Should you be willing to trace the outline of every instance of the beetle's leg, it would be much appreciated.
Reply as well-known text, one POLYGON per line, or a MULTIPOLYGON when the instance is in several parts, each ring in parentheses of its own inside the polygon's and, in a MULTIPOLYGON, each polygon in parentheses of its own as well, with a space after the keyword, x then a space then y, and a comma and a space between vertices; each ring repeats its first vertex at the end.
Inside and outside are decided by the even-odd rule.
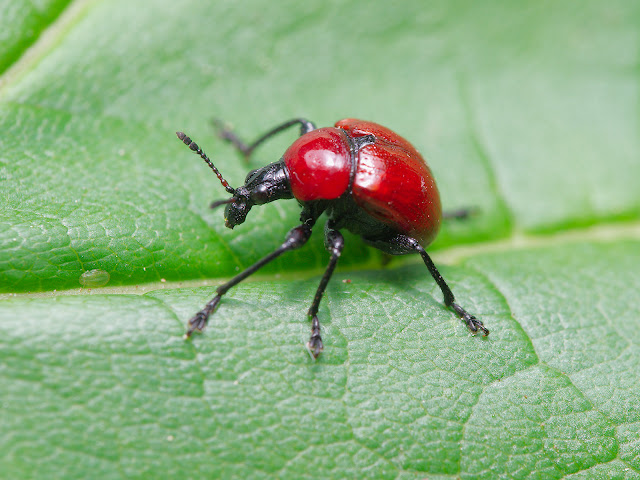
POLYGON ((377 239, 373 239, 363 238, 366 242, 384 252, 396 255, 406 254, 418 251, 421 256, 430 273, 443 293, 445 305, 453 309, 456 314, 463 320, 471 332, 476 333, 481 330, 484 336, 489 335, 489 330, 474 316, 470 314, 455 302, 455 298, 451 290, 425 250, 416 239, 400 234, 389 238, 377 239))
POLYGON ((194 315, 189 321, 189 327, 184 338, 190 337, 194 331, 202 331, 206 325, 209 317, 217 307, 223 295, 230 289, 254 273, 266 264, 270 262, 285 252, 299 248, 307 242, 312 232, 312 228, 314 221, 311 220, 290 230, 281 246, 277 249, 240 273, 224 284, 218 287, 216 291, 216 295, 206 304, 204 308, 194 315))
POLYGON ((307 346, 314 358, 317 358, 323 349, 323 345, 320 333, 320 324, 317 316, 319 305, 342 251, 344 246, 344 240, 342 234, 337 230, 332 229, 328 222, 325 229, 325 246, 331 254, 330 260, 321 280, 308 313, 311 318, 312 326, 312 331, 310 339, 307 346))
POLYGON ((476 333, 480 330, 485 337, 489 334, 489 330, 483 325, 483 323, 474 316, 470 314, 455 302, 455 298, 451 290, 425 250, 416 240, 415 242, 414 249, 418 251, 431 274, 443 293, 445 305, 453 309, 458 316, 464 321, 471 332, 476 333))
POLYGON ((443 212, 442 217, 446 220, 465 220, 470 217, 474 216, 478 213, 478 209, 473 207, 468 208, 463 208, 455 210, 447 211, 443 212))
POLYGON ((224 123, 217 119, 212 120, 214 125, 218 131, 219 136, 223 139, 229 142, 244 155, 247 161, 255 149, 265 141, 292 126, 298 124, 300 125, 300 136, 316 129, 315 125, 311 122, 302 118, 295 118, 279 125, 270 130, 257 139, 252 143, 248 145, 244 142, 230 129, 224 125, 224 123))

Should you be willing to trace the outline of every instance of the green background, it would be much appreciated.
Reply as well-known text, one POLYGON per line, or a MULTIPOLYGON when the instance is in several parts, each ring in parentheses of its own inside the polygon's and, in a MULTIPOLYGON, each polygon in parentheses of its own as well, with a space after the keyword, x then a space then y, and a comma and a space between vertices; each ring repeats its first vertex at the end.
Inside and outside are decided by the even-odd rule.
POLYGON ((376 479, 537 478, 640 478, 640 141, 639 108, 640 8, 634 2, 564 1, 312 2, 58 1, 0 3, 0 478, 372 478, 376 479), (226 195, 214 175, 174 137, 181 129, 197 140, 232 184, 239 185, 248 170, 278 159, 295 135, 294 131, 262 147, 247 166, 233 149, 212 134, 211 118, 222 118, 247 140, 296 115, 325 126, 347 116, 381 122, 410 140, 424 153, 437 179, 445 210, 473 206, 480 212, 467 222, 448 222, 430 251, 463 306, 483 320, 492 335, 474 338, 441 302, 441 295, 419 258, 405 258, 380 269, 381 257, 349 234, 340 266, 320 308, 326 352, 314 363, 303 346, 310 335, 306 312, 327 259, 320 228, 305 248, 285 255, 227 295, 203 336, 184 342, 185 321, 210 298, 218 283, 274 249, 297 220, 299 206, 289 200, 252 210, 247 223, 230 232, 208 203, 226 195), (79 287, 94 268, 110 274, 104 288, 79 287))

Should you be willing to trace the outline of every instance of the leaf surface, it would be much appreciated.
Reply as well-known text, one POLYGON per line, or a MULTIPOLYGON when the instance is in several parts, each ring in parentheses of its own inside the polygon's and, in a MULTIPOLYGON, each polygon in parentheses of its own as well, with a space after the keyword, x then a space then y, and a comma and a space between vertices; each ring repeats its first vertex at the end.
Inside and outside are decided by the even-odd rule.
POLYGON ((402 6, 335 2, 127 2, 126 1, 7 3, 0 27, 0 222, 0 469, 7 478, 387 478, 391 479, 520 478, 640 478, 640 354, 638 293, 640 289, 638 59, 640 11, 628 2, 404 2, 402 6), (273 250, 296 223, 300 208, 291 200, 254 209, 245 223, 230 232, 208 203, 226 195, 214 175, 173 136, 183 129, 203 147, 233 186, 240 184, 249 170, 278 159, 296 135, 293 131, 259 148, 249 164, 212 133, 211 118, 226 120, 242 138, 252 139, 280 122, 303 114, 323 127, 348 116, 381 122, 417 145, 437 178, 445 210, 474 206, 478 213, 467 221, 448 222, 430 251, 459 301, 491 330, 489 338, 474 337, 442 303, 441 294, 418 258, 400 260, 380 269, 380 257, 352 234, 319 310, 326 350, 315 363, 303 347, 310 333, 306 313, 327 260, 320 224, 308 245, 279 259, 227 294, 204 334, 184 342, 185 321, 212 296, 218 284, 273 250))

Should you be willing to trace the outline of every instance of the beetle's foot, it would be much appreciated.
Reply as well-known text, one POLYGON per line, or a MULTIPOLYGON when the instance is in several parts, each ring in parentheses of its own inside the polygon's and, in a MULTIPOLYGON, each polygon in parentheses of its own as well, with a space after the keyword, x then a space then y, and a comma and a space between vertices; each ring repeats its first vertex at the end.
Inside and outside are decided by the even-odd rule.
POLYGON ((220 301, 222 296, 218 294, 209 302, 206 305, 202 310, 198 312, 190 319, 188 323, 189 327, 187 331, 184 336, 185 340, 186 339, 190 338, 193 333, 197 331, 200 332, 206 327, 208 319, 211 314, 215 309, 220 301))
POLYGON ((233 142, 233 140, 237 140, 230 126, 220 119, 216 118, 212 118, 211 122, 215 129, 216 133, 218 137, 226 141, 233 142), (228 138, 231 136, 233 138, 228 138))
POLYGON ((469 329, 472 333, 478 333, 478 330, 482 332, 484 336, 488 336, 490 332, 483 324, 483 323, 474 316, 470 314, 456 303, 452 303, 451 306, 458 315, 466 324, 469 329))
POLYGON ((320 354, 323 350, 323 344, 320 333, 320 328, 319 321, 317 315, 314 315, 312 319, 312 333, 310 339, 307 343, 307 348, 314 359, 317 359, 320 354))
POLYGON ((188 323, 189 327, 185 335, 185 340, 191 337, 193 333, 197 331, 200 332, 204 329, 207 323, 208 317, 208 313, 207 315, 204 311, 200 311, 190 319, 188 323))
POLYGON ((323 350, 323 343, 320 335, 312 335, 310 339, 306 344, 307 348, 314 359, 317 359, 320 354, 323 350))
POLYGON ((241 152, 247 162, 253 150, 253 148, 241 140, 233 131, 233 130, 222 121, 214 118, 212 122, 216 130, 219 137, 220 138, 232 144, 237 150, 241 152))
POLYGON ((473 333, 477 333, 478 331, 482 331, 483 336, 488 336, 490 332, 483 324, 482 322, 472 315, 467 315, 469 316, 462 319, 466 322, 468 327, 473 333))

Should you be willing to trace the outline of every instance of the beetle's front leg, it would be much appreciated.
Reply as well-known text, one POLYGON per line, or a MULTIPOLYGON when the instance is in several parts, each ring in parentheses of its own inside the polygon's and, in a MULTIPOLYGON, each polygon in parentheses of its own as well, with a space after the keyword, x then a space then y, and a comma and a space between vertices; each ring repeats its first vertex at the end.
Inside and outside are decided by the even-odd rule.
POLYGON ((216 309, 223 295, 230 289, 238 284, 261 268, 261 267, 270 262, 285 252, 302 247, 308 240, 311 235, 313 222, 306 222, 290 230, 281 246, 273 252, 246 269, 224 284, 218 287, 216 291, 217 295, 207 303, 204 308, 194 315, 189 321, 189 327, 184 338, 189 338, 196 331, 202 331, 205 327, 209 317, 216 309))
POLYGON ((248 161, 254 150, 264 142, 281 132, 297 124, 300 126, 300 134, 301 136, 317 128, 312 122, 302 118, 296 118, 278 125, 267 132, 250 144, 244 142, 229 128, 220 120, 214 118, 213 123, 218 132, 219 137, 227 141, 243 154, 246 160, 248 161))
POLYGON ((314 358, 317 358, 323 349, 323 345, 320 333, 320 323, 317 315, 320 302, 340 256, 344 246, 344 239, 341 233, 337 230, 332 229, 330 222, 326 224, 325 235, 325 246, 331 254, 331 258, 319 285, 308 313, 311 318, 312 324, 312 332, 307 347, 314 358))

